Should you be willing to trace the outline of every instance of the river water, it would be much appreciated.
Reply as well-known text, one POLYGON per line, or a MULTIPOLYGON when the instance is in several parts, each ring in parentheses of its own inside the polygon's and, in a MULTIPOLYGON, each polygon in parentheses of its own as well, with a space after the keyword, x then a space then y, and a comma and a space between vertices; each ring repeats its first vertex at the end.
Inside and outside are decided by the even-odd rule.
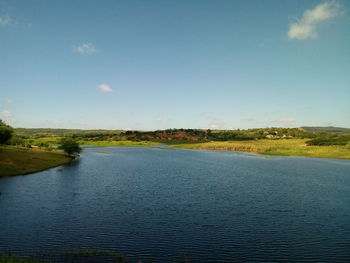
POLYGON ((0 252, 12 252, 22 255, 38 255, 42 253, 83 249, 103 249, 120 252, 132 262, 139 260, 157 262, 183 261, 185 257, 191 262, 350 262, 350 160, 282 157, 267 157, 248 153, 205 151, 194 150, 115 147, 111 148, 86 148, 80 158, 67 165, 34 174, 0 179, 0 252))

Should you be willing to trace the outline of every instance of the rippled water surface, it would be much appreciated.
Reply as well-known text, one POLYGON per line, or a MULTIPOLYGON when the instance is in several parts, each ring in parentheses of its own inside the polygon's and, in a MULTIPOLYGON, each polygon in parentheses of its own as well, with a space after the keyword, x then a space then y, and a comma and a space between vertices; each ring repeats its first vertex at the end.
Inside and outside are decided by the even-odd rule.
POLYGON ((30 175, 0 179, 0 252, 10 251, 25 255, 54 251, 94 248, 101 248, 120 252, 132 261, 152 259, 156 262, 170 262, 183 259, 185 254, 190 262, 292 261, 297 262, 350 262, 350 161, 304 158, 265 157, 242 153, 184 150, 167 150, 147 148, 86 148, 81 157, 69 165, 30 175))

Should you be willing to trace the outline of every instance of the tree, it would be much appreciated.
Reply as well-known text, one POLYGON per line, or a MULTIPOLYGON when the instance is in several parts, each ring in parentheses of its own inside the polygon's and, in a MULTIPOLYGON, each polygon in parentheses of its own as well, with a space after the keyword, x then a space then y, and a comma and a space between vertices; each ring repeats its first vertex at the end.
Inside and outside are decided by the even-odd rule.
POLYGON ((11 139, 13 132, 13 128, 7 125, 1 120, 0 121, 0 144, 4 144, 11 139))
POLYGON ((82 149, 77 141, 72 138, 63 138, 59 143, 59 149, 63 150, 66 153, 71 156, 71 155, 75 154, 79 154, 82 150, 82 149))

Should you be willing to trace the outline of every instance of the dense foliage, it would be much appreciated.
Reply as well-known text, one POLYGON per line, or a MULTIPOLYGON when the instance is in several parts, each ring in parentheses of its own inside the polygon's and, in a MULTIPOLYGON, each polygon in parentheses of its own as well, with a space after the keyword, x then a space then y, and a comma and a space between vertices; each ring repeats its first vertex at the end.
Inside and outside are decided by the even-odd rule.
POLYGON ((62 150, 69 155, 78 154, 82 151, 82 149, 77 141, 72 138, 66 137, 68 138, 63 138, 59 143, 59 149, 63 149, 62 150))
POLYGON ((184 129, 171 129, 160 131, 140 132, 142 131, 127 131, 119 134, 129 140, 152 140, 164 142, 176 140, 189 141, 198 141, 202 142, 209 141, 236 141, 247 140, 270 139, 311 138, 315 137, 315 134, 303 131, 302 129, 296 128, 260 128, 262 129, 236 130, 216 130, 184 129))
POLYGON ((8 125, 6 125, 1 119, 0 121, 0 144, 4 144, 8 142, 11 138, 13 133, 13 128, 8 125))
POLYGON ((9 144, 31 147, 37 147, 49 149, 58 144, 59 140, 63 137, 69 137, 86 144, 104 141, 108 143, 125 141, 138 142, 154 142, 167 144, 171 144, 218 141, 241 141, 266 139, 270 140, 289 139, 311 139, 306 143, 309 145, 344 145, 348 143, 350 132, 346 133, 348 129, 344 128, 328 127, 323 128, 319 127, 291 128, 278 128, 273 127, 269 128, 265 128, 241 130, 240 129, 232 130, 189 129, 171 129, 151 131, 130 131, 110 130, 83 130, 61 129, 15 129, 17 136, 13 137, 9 144), (337 132, 327 132, 328 130, 337 132))
POLYGON ((51 135, 58 136, 73 136, 78 134, 82 136, 96 135, 98 134, 111 135, 118 134, 122 132, 121 130, 104 130, 100 129, 94 130, 69 129, 64 129, 44 128, 16 128, 15 130, 17 135, 26 137, 31 136, 53 136, 51 135))
POLYGON ((337 135, 330 136, 332 135, 327 135, 325 136, 320 136, 311 140, 307 141, 307 145, 327 146, 334 145, 347 145, 350 140, 350 135, 345 135, 341 136, 337 135))
POLYGON ((301 127, 303 130, 311 132, 326 133, 350 133, 350 128, 345 128, 329 126, 327 127, 301 127))

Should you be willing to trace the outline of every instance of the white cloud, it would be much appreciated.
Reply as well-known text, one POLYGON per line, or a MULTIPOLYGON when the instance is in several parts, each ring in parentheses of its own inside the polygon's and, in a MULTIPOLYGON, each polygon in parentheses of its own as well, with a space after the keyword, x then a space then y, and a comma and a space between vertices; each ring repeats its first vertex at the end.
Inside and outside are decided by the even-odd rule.
POLYGON ((12 20, 10 16, 5 14, 4 15, 0 15, 0 26, 3 25, 1 26, 10 25, 12 22, 12 20))
POLYGON ((256 119, 249 117, 245 118, 242 118, 241 121, 250 122, 256 121, 254 120, 256 119))
POLYGON ((14 101, 10 99, 6 99, 4 100, 5 104, 12 104, 13 102, 14 101))
POLYGON ((113 91, 111 87, 109 85, 105 84, 102 84, 98 86, 99 89, 104 92, 112 92, 113 91))
POLYGON ((289 126, 295 123, 296 119, 292 117, 286 117, 284 118, 283 118, 272 120, 267 121, 267 124, 270 125, 274 125, 289 126))
POLYGON ((8 110, 2 110, 0 113, 0 117, 6 124, 10 124, 14 122, 15 122, 14 117, 13 119, 12 113, 8 110))
POLYGON ((292 117, 285 117, 287 118, 282 118, 278 120, 280 123, 290 124, 295 122, 296 119, 292 117))
POLYGON ((214 123, 209 125, 209 129, 217 130, 221 129, 221 125, 217 123, 214 123))
POLYGON ((325 2, 318 5, 314 8, 310 10, 305 11, 301 20, 295 23, 291 24, 289 29, 288 34, 289 39, 293 39, 302 40, 316 37, 317 33, 317 25, 322 21, 324 21, 334 17, 340 14, 339 7, 337 3, 333 1, 329 2, 325 2))
POLYGON ((96 53, 97 51, 96 47, 91 43, 84 43, 78 46, 75 46, 73 50, 78 53, 82 55, 90 55, 96 53))

